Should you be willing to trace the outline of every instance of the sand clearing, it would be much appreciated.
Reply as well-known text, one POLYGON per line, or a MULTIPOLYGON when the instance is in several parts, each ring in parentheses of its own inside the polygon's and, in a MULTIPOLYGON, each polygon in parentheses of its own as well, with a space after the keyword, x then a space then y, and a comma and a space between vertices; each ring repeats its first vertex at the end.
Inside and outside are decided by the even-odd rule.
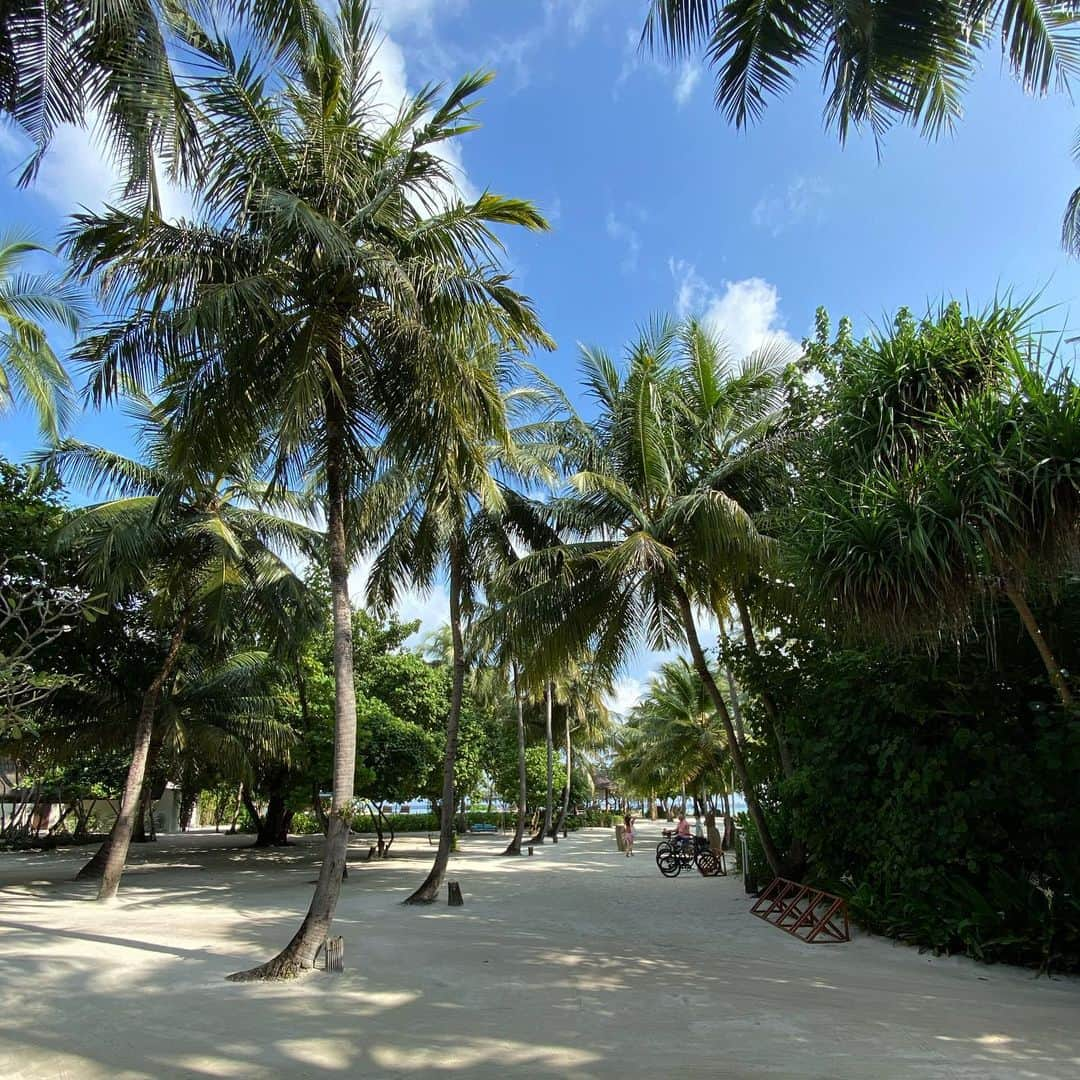
POLYGON ((616 853, 609 831, 589 830, 516 861, 496 858, 506 838, 469 837, 451 866, 465 893, 466 907, 403 908, 399 902, 420 879, 432 854, 424 836, 405 841, 399 859, 358 867, 346 883, 335 929, 346 938, 346 971, 283 985, 229 984, 222 976, 266 958, 292 934, 309 899, 318 846, 310 838, 281 853, 245 849, 250 839, 195 833, 136 849, 118 902, 106 908, 87 901, 93 890, 69 880, 88 853, 0 855, 0 1072, 6 1078, 420 1076, 501 1077, 870 1077, 1073 1078, 1080 1076, 1080 982, 926 956, 864 935, 845 945, 806 945, 751 917, 738 879, 661 878, 651 856, 659 827, 645 823, 634 859, 616 853))

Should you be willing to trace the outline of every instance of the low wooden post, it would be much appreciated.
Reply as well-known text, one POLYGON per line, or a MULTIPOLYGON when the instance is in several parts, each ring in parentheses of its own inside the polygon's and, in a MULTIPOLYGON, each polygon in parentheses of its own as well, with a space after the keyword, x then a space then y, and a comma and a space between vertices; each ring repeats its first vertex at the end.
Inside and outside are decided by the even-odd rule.
POLYGON ((344 972, 344 942, 341 936, 327 938, 324 947, 324 967, 327 972, 344 972))
POLYGON ((625 839, 625 824, 615 824, 615 838, 618 852, 624 852, 626 848, 625 839))
POLYGON ((528 848, 528 855, 532 857, 534 853, 534 849, 533 845, 529 845, 528 848))
POLYGON ((448 883, 448 906, 463 906, 463 898, 459 882, 452 881, 448 883))

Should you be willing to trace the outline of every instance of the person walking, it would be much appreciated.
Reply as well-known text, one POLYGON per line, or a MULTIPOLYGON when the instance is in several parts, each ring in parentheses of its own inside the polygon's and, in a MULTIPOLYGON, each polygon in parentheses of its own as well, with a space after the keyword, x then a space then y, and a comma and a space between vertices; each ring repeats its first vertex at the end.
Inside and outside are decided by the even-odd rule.
POLYGON ((626 857, 631 857, 633 853, 634 831, 633 826, 635 819, 631 814, 624 815, 624 848, 626 857))

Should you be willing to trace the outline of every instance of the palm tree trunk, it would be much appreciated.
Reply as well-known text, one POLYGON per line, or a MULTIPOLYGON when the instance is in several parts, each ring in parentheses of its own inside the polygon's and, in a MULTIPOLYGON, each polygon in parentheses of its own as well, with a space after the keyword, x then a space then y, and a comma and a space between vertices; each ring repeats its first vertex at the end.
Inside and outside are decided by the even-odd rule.
POLYGON ((748 811, 757 829, 766 858, 775 876, 785 876, 785 866, 773 840, 768 824, 749 778, 746 762, 736 736, 729 711, 710 670, 699 639, 690 599, 681 585, 676 584, 675 588, 685 632, 693 663, 709 694, 725 728, 733 764, 744 790, 748 811))
POLYGON ((452 645, 452 681, 450 711, 448 717, 442 795, 440 811, 440 830, 439 843, 433 867, 420 887, 403 902, 408 904, 431 903, 435 901, 447 867, 453 841, 455 805, 455 773, 460 715, 463 697, 466 666, 461 621, 462 579, 464 554, 460 537, 456 536, 450 542, 449 560, 450 566, 450 622, 452 645))
MULTIPOLYGON (((112 900, 117 894, 132 837, 136 813, 142 809, 142 797, 152 739, 153 719, 164 686, 174 669, 181 649, 190 613, 186 610, 181 613, 171 638, 169 647, 161 667, 144 694, 136 727, 132 758, 127 775, 120 809, 109 838, 97 855, 102 855, 101 882, 97 898, 101 901, 112 900)), ((87 877, 96 857, 80 873, 79 877, 87 877)))
POLYGON ((545 684, 545 727, 547 762, 546 773, 546 795, 542 826, 536 835, 532 838, 531 843, 538 844, 543 844, 551 832, 552 819, 553 787, 553 745, 552 724, 553 702, 552 685, 550 681, 545 684))
POLYGON ((562 802, 559 819, 555 826, 555 834, 564 830, 569 808, 572 763, 571 730, 569 710, 567 710, 565 726, 566 782, 563 791, 562 802))
MULTIPOLYGON (((781 765, 785 778, 790 779, 795 771, 793 756, 775 700, 767 686, 759 685, 758 691, 768 716, 777 744, 781 765)), ((736 590, 734 596, 748 652, 756 665, 760 661, 760 656, 748 606, 741 592, 736 590)))
POLYGON ((1062 704, 1068 707, 1072 705, 1074 700, 1065 677, 1039 626, 1022 590, 1013 585, 1006 576, 1004 580, 1004 590, 1017 612, 1029 636, 1037 649, 1046 669, 1051 683, 1058 694, 1062 704))
POLYGON ((525 744, 525 728, 523 710, 523 702, 520 687, 520 673, 516 662, 512 665, 517 727, 518 777, 518 811, 514 837, 503 854, 508 855, 520 855, 525 828, 527 808, 527 778, 525 744))
POLYGON ((326 484, 329 569, 334 635, 335 710, 333 792, 320 873, 308 912, 291 941, 277 956, 253 969, 228 976, 233 982, 292 978, 313 967, 319 950, 327 939, 337 904, 347 857, 350 814, 355 783, 356 707, 353 665, 352 613, 348 590, 348 560, 344 521, 344 489, 342 475, 344 436, 340 404, 331 396, 326 404, 326 484))

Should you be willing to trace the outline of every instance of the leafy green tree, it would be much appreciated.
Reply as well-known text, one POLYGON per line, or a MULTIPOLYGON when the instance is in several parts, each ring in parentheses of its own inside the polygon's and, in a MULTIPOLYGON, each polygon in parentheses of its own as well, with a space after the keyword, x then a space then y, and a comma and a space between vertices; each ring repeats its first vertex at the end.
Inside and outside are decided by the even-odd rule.
POLYGON ((918 322, 901 310, 891 332, 829 344, 824 332, 810 352, 830 391, 791 527, 790 549, 801 561, 792 571, 825 618, 853 630, 901 641, 919 637, 941 642, 970 633, 973 616, 996 594, 1004 594, 1017 610, 1063 703, 1072 703, 1067 679, 1029 605, 1028 594, 1051 586, 1056 574, 1076 556, 1077 482, 1074 472, 1080 392, 1066 372, 1052 377, 1024 325, 1025 309, 1001 305, 970 315, 954 303, 918 322))
POLYGON ((615 671, 642 636, 657 650, 684 640, 728 737, 732 760, 771 865, 778 874, 788 868, 770 833, 736 738, 729 709, 709 667, 699 636, 695 606, 711 608, 718 595, 769 559, 773 545, 758 529, 750 511, 729 492, 725 477, 748 470, 774 453, 772 445, 759 441, 762 421, 775 407, 779 374, 772 349, 752 356, 736 369, 696 323, 656 323, 629 346, 625 372, 601 351, 585 350, 583 358, 587 388, 599 405, 593 425, 579 427, 578 469, 569 480, 570 491, 552 505, 555 521, 579 539, 524 558, 505 583, 513 598, 507 609, 518 634, 529 637, 541 666, 590 650, 600 673, 615 671), (699 470, 701 440, 697 424, 686 425, 686 385, 708 387, 724 417, 725 452, 707 472, 699 470))
POLYGON ((25 402, 36 414, 43 435, 54 441, 70 419, 72 407, 68 375, 49 342, 43 320, 75 335, 86 316, 85 304, 77 289, 59 277, 48 273, 18 273, 19 264, 27 255, 46 250, 25 235, 10 233, 0 237, 0 397, 0 413, 7 411, 17 402, 25 402))
POLYGON ((445 327, 478 327, 510 340, 537 332, 535 315, 494 264, 500 246, 496 226, 547 227, 531 204, 487 193, 468 203, 451 194, 453 179, 442 144, 470 130, 475 97, 490 76, 467 75, 440 100, 440 88, 428 87, 389 112, 380 104, 374 59, 378 36, 366 1, 341 0, 333 27, 315 21, 284 57, 261 41, 246 42, 243 54, 215 33, 185 35, 201 70, 194 90, 207 165, 195 184, 205 224, 173 226, 117 210, 79 218, 69 244, 78 269, 120 290, 136 312, 87 341, 84 354, 95 368, 92 391, 107 397, 121 373, 143 382, 166 372, 181 426, 192 445, 215 457, 215 441, 264 446, 278 476, 314 473, 323 498, 335 634, 336 750, 327 850, 309 912, 296 936, 279 956, 242 977, 285 978, 310 966, 330 927, 344 867, 354 777, 356 729, 348 574, 355 551, 346 514, 371 472, 371 442, 377 430, 405 448, 427 441, 429 404, 445 386, 458 385, 456 351, 436 346, 445 327), (276 56, 275 79, 263 78, 272 54, 276 56))
POLYGON ((281 599, 298 592, 301 584, 273 548, 280 546, 309 551, 314 539, 312 531, 272 511, 294 512, 304 505, 285 490, 270 497, 245 465, 218 463, 217 469, 177 463, 172 457, 174 429, 158 410, 144 402, 141 411, 147 461, 140 462, 73 440, 65 440, 47 458, 48 467, 83 487, 114 492, 119 497, 72 512, 56 534, 59 548, 69 554, 92 589, 101 589, 111 603, 120 603, 135 593, 145 594, 152 620, 167 635, 167 645, 152 679, 144 689, 134 733, 132 758, 120 811, 110 837, 83 873, 101 877, 99 900, 109 900, 117 893, 144 783, 158 705, 176 669, 189 634, 218 638, 241 609, 255 605, 269 625, 286 616, 281 599))
MULTIPOLYGON (((515 736, 511 739, 512 731, 506 727, 497 743, 492 777, 498 797, 507 803, 516 804, 519 797, 519 778, 518 773, 519 759, 515 736)), ((541 805, 546 797, 547 785, 547 755, 545 745, 535 744, 526 748, 525 754, 527 786, 526 791, 527 804, 533 806, 541 805)), ((554 768, 554 781, 557 787, 565 787, 566 775, 562 763, 556 762, 554 768)))
POLYGON ((378 852, 381 858, 387 854, 393 841, 392 826, 388 842, 383 839, 383 800, 397 802, 411 798, 426 787, 430 776, 437 770, 440 760, 439 743, 433 734, 414 722, 396 717, 386 704, 378 700, 358 696, 358 720, 360 727, 358 742, 358 756, 366 775, 358 780, 357 795, 371 801, 378 838, 378 852))

